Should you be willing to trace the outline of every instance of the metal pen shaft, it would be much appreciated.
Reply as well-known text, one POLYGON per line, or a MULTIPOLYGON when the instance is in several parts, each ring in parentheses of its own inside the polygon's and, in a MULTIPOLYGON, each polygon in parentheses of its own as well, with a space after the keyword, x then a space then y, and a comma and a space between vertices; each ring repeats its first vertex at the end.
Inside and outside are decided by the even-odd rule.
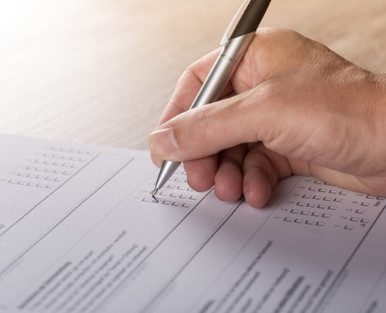
POLYGON ((153 190, 152 194, 154 197, 158 192, 166 183, 170 178, 182 162, 166 161, 164 161, 161 168, 156 182, 154 192, 153 190))
MULTIPOLYGON (((206 79, 192 104, 190 109, 196 108, 203 105, 216 101, 220 98, 225 87, 229 81, 240 60, 244 54, 254 36, 254 32, 249 34, 235 38, 227 42, 223 48, 206 79)), ((155 184, 155 188, 153 192, 153 197, 160 190, 173 174, 179 166, 181 162, 169 161, 165 161, 162 166, 155 184)))

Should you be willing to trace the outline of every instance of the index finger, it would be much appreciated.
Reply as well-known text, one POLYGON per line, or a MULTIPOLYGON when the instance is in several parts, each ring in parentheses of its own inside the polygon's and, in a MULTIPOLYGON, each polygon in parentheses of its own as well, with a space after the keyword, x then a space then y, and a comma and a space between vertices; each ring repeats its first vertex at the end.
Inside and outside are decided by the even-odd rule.
MULTIPOLYGON (((159 122, 159 126, 172 118, 188 110, 193 102, 207 76, 221 49, 218 49, 206 55, 188 67, 183 73, 178 80, 174 91, 169 102, 164 111, 159 122)), ((230 83, 222 93, 225 95, 231 92, 232 88, 230 83)))

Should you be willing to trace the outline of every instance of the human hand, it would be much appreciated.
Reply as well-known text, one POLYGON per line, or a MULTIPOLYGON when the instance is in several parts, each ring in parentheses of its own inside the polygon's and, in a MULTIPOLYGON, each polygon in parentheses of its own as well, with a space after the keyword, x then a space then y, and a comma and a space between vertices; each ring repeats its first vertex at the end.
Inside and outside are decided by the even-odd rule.
POLYGON ((321 44, 292 31, 273 29, 259 29, 253 41, 224 92, 224 99, 209 105, 187 111, 215 59, 218 52, 214 52, 194 63, 181 77, 157 128, 150 136, 149 143, 154 163, 160 165, 163 160, 183 161, 190 186, 200 192, 213 187, 217 196, 224 201, 235 201, 243 194, 247 202, 254 207, 262 207, 270 197, 271 190, 278 180, 293 174, 311 175, 341 187, 371 194, 386 195, 386 140, 384 135, 386 130, 386 80, 384 76, 366 71, 339 56, 321 44))

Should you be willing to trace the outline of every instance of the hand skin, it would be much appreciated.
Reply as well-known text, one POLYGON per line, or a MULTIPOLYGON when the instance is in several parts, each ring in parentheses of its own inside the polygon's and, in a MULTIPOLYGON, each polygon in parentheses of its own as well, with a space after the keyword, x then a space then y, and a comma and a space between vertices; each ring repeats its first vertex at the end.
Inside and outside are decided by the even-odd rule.
POLYGON ((360 68, 336 54, 321 44, 290 30, 261 28, 258 32, 224 92, 224 98, 216 103, 187 111, 219 52, 215 51, 199 60, 188 68, 180 78, 156 130, 150 135, 149 144, 154 164, 160 166, 163 160, 183 161, 190 186, 199 191, 205 191, 213 186, 217 197, 224 201, 236 201, 243 195, 252 207, 262 207, 269 200, 273 186, 280 180, 293 174, 314 176, 331 184, 352 190, 377 195, 386 195, 386 77, 360 68))

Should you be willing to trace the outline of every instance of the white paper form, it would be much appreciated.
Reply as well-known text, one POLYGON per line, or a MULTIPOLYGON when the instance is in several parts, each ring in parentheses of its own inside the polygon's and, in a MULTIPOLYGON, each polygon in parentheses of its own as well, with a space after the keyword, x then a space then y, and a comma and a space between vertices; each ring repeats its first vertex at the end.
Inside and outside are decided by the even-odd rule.
POLYGON ((243 203, 222 203, 211 193, 196 193, 187 186, 183 170, 178 171, 159 195, 160 203, 155 203, 150 196, 158 170, 152 165, 146 152, 59 143, 4 135, 0 139, 1 155, 0 160, 0 312, 276 312, 386 312, 386 227, 385 200, 335 188, 315 179, 295 176, 280 183, 267 207, 258 211, 243 203))

